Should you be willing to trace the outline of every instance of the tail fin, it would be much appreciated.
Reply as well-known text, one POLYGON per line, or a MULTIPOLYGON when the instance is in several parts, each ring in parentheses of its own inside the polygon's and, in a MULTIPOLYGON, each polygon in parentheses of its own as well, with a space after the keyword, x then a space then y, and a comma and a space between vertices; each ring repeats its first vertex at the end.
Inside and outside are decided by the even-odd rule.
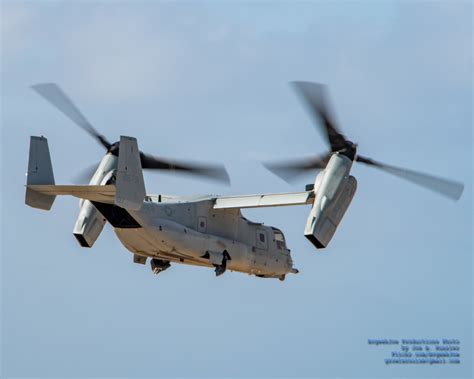
POLYGON ((57 194, 67 194, 106 203, 111 202, 122 208, 133 210, 137 210, 141 208, 146 196, 139 149, 135 138, 121 136, 119 148, 119 156, 115 187, 109 185, 99 186, 55 186, 54 178, 48 145, 46 137, 31 136, 30 145, 25 203, 32 207, 45 210, 50 210, 57 194))
MULTIPOLYGON (((27 177, 27 185, 53 185, 55 184, 51 161, 47 139, 44 137, 31 136, 30 140, 29 159, 27 177)), ((31 207, 46 210, 50 210, 54 201, 56 196, 54 195, 43 194, 32 190, 26 187, 25 203, 31 207)))
POLYGON ((115 204, 123 208, 133 210, 137 210, 141 208, 146 196, 145 188, 142 170, 140 155, 136 138, 121 136, 120 140, 118 166, 116 181, 116 191, 115 204))

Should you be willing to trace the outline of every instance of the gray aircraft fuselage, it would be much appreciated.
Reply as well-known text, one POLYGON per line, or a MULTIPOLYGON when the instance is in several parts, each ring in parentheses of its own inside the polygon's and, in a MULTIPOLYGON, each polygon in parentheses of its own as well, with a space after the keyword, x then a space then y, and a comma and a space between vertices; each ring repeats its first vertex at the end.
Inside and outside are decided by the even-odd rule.
POLYGON ((212 267, 221 263, 223 251, 227 251, 231 258, 227 263, 227 269, 267 277, 279 277, 293 271, 290 253, 286 246, 282 232, 277 229, 252 222, 244 218, 239 210, 227 210, 213 209, 213 199, 191 201, 183 203, 161 203, 153 201, 149 196, 141 210, 129 212, 138 223, 147 227, 125 228, 115 227, 115 233, 126 248, 135 254, 180 263, 212 267))
MULTIPOLYGON (((298 272, 293 267, 293 263, 282 232, 276 228, 252 222, 242 216, 240 209, 213 209, 214 197, 190 198, 148 195, 140 210, 133 211, 124 209, 111 204, 92 202, 86 200, 81 202, 81 211, 76 224, 74 234, 78 237, 89 240, 89 247, 93 244, 100 233, 106 220, 112 225, 117 236, 123 245, 134 254, 134 262, 145 263, 146 258, 169 262, 210 267, 216 267, 222 264, 225 252, 229 258, 226 263, 226 269, 264 277, 273 277, 283 279, 286 274, 298 272)), ((108 153, 102 160, 90 184, 104 184, 112 177, 117 165, 117 158, 108 153)))

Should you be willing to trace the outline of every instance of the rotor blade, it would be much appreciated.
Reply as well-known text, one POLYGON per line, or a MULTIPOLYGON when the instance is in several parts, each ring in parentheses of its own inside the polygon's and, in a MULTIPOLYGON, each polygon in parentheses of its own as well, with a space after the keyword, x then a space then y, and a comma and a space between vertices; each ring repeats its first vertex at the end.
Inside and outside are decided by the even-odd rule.
POLYGON ((394 175, 407 180, 452 199, 456 201, 461 197, 464 187, 462 183, 452 181, 426 174, 403 168, 401 168, 385 164, 361 156, 357 156, 356 160, 361 163, 376 167, 394 175))
POLYGON ((107 139, 96 130, 56 83, 39 83, 30 87, 34 90, 55 107, 67 117, 92 136, 96 138, 106 149, 110 148, 111 144, 107 139))
POLYGON ((322 156, 317 156, 290 160, 282 162, 268 163, 263 164, 267 169, 284 180, 288 182, 292 182, 297 180, 301 176, 309 171, 313 171, 319 169, 324 169, 329 161, 330 154, 322 156))
POLYGON ((143 169, 171 170, 177 173, 189 174, 201 176, 220 181, 230 185, 230 180, 226 169, 221 165, 213 165, 197 163, 183 162, 179 162, 167 159, 155 157, 151 155, 140 152, 141 163, 143 169))
POLYGON ((324 85, 310 82, 297 81, 292 83, 297 93, 300 97, 308 110, 316 121, 319 122, 322 127, 323 133, 327 139, 333 152, 343 149, 346 144, 346 138, 339 131, 329 109, 329 102, 326 88, 324 85))

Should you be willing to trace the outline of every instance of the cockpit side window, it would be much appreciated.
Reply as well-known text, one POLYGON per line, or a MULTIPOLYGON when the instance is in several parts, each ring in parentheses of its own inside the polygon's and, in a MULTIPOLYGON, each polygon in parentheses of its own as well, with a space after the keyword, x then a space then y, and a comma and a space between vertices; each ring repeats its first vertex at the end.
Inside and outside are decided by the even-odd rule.
POLYGON ((285 250, 286 246, 284 237, 281 231, 277 230, 274 230, 274 234, 277 247, 280 250, 285 250))

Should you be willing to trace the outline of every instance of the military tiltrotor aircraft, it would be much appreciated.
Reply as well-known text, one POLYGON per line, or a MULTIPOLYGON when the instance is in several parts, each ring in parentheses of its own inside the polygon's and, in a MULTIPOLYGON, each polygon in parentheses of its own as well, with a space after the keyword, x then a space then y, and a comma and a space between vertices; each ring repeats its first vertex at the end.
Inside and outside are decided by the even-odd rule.
POLYGON ((142 169, 161 169, 207 176, 216 179, 228 181, 227 173, 222 166, 179 163, 140 152, 136 138, 121 136, 119 142, 111 143, 93 127, 58 86, 51 83, 34 85, 32 88, 79 126, 100 142, 108 150, 86 185, 55 185, 47 138, 31 136, 25 201, 28 206, 49 211, 57 195, 69 195, 80 198, 80 211, 73 232, 82 247, 92 247, 108 221, 111 225, 120 241, 133 255, 134 262, 144 264, 150 258, 152 271, 157 274, 169 268, 172 262, 214 268, 217 277, 228 270, 269 278, 285 279, 286 274, 299 272, 295 268, 282 230, 247 220, 241 213, 242 208, 286 206, 308 204, 312 207, 303 233, 318 250, 327 247, 351 202, 358 183, 350 173, 353 162, 359 162, 381 169, 430 189, 455 200, 459 199, 463 190, 462 184, 381 163, 357 154, 357 145, 346 139, 339 131, 329 111, 324 85, 306 82, 295 82, 294 86, 323 130, 331 149, 329 153, 311 158, 268 164, 267 168, 284 179, 291 180, 303 172, 320 170, 313 185, 307 185, 304 192, 234 196, 213 196, 187 197, 146 194, 142 169))

